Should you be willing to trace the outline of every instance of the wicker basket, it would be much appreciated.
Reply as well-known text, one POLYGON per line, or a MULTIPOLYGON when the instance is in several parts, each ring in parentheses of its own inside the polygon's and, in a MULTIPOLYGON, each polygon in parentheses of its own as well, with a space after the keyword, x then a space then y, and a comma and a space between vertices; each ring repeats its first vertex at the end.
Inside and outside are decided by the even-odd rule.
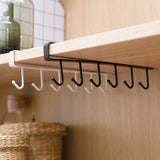
POLYGON ((64 125, 57 123, 45 123, 37 122, 33 122, 31 123, 19 123, 15 124, 1 125, 0 128, 0 134, 5 135, 24 135, 28 136, 30 140, 29 153, 30 157, 29 160, 61 160, 62 158, 62 138, 65 134, 66 136, 66 129, 64 125))
POLYGON ((0 136, 0 160, 28 160, 28 154, 29 142, 29 138, 26 136, 0 136))

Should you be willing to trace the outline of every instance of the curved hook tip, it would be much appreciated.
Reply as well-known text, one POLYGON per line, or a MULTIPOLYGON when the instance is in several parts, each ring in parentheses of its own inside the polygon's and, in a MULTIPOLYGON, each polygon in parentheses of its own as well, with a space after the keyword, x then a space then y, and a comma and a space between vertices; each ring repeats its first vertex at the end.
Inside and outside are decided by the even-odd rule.
POLYGON ((149 84, 148 83, 146 88, 142 83, 143 82, 139 82, 139 84, 143 89, 147 90, 149 88, 149 84))
POLYGON ((76 85, 80 87, 81 86, 83 85, 83 78, 82 78, 80 83, 79 83, 73 78, 71 78, 71 81, 75 83, 76 85))
POLYGON ((134 81, 133 70, 133 66, 130 66, 131 78, 131 85, 128 84, 127 81, 124 81, 124 84, 130 89, 132 89, 134 86, 134 81))
POLYGON ((11 84, 12 83, 14 86, 16 84, 15 80, 12 80, 11 84))
POLYGON ((110 87, 116 88, 118 85, 118 79, 117 70, 117 66, 118 65, 114 64, 114 68, 115 76, 115 82, 114 86, 110 80, 107 80, 107 82, 112 86, 110 87))
POLYGON ((90 82, 93 83, 96 87, 100 87, 101 83, 101 79, 99 79, 99 83, 97 85, 92 78, 91 80, 90 78, 90 82))
POLYGON ((113 83, 109 80, 106 81, 114 88, 116 88, 118 86, 118 82, 117 80, 115 85, 111 84, 113 83))
POLYGON ((76 82, 74 78, 71 78, 71 81, 76 82))
POLYGON ((61 86, 58 86, 58 89, 53 86, 55 85, 51 84, 50 83, 50 87, 53 89, 57 92, 59 92, 61 90, 61 86))
POLYGON ((37 89, 37 85, 36 87, 35 83, 31 83, 32 87, 35 87, 33 88, 37 89))
POLYGON ((99 87, 101 84, 101 76, 100 67, 100 63, 98 61, 97 65, 98 75, 98 83, 97 85, 91 77, 90 81, 94 86, 99 87))
POLYGON ((64 81, 63 81, 60 83, 58 83, 54 77, 51 77, 52 82, 53 81, 59 86, 63 85, 64 81))
POLYGON ((124 84, 130 89, 132 89, 134 87, 133 83, 130 87, 127 82, 128 81, 124 81, 124 84))
POLYGON ((21 86, 18 86, 16 82, 14 81, 16 80, 12 80, 12 84, 18 89, 20 90, 23 89, 24 85, 23 83, 21 86))
POLYGON ((146 68, 146 80, 147 84, 146 87, 141 83, 143 82, 139 82, 139 84, 143 89, 147 90, 149 87, 149 75, 148 70, 150 69, 146 68))
POLYGON ((83 85, 83 77, 82 68, 82 64, 81 63, 83 62, 79 61, 79 66, 80 78, 80 82, 77 82, 77 72, 75 72, 75 78, 71 78, 71 81, 75 83, 76 85, 80 87, 81 86, 83 85))
POLYGON ((42 91, 43 87, 38 88, 35 84, 35 83, 30 84, 38 91, 42 91))
POLYGON ((38 86, 34 83, 31 83, 32 86, 38 91, 42 91, 43 87, 43 72, 41 68, 40 70, 40 87, 36 87, 38 86))

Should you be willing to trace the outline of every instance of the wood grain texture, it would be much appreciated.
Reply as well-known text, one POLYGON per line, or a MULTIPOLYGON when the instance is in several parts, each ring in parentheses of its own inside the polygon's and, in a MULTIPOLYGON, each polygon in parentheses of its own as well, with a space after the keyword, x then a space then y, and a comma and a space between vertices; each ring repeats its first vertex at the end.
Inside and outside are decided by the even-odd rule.
POLYGON ((60 0, 62 3, 65 9, 66 13, 66 39, 71 39, 84 36, 85 35, 89 35, 115 29, 133 25, 140 24, 152 21, 159 20, 160 18, 160 1, 158 0, 103 0, 60 0))
MULTIPOLYGON (((71 93, 65 85, 69 84, 73 85, 70 80, 74 75, 66 75, 65 79, 65 83, 60 92, 56 93, 49 86, 50 80, 45 80, 44 89, 42 92, 38 92, 33 89, 30 84, 25 84, 24 90, 18 92, 8 81, 8 85, 1 87, 0 94, 0 116, 3 114, 5 106, 5 96, 10 93, 24 94, 31 99, 31 103, 29 104, 25 119, 31 119, 34 114, 36 117, 37 121, 60 122, 66 124, 68 128, 68 134, 64 140, 64 160, 148 160, 160 160, 160 108, 160 73, 158 69, 150 72, 150 89, 146 91, 141 88, 137 83, 141 80, 145 86, 145 74, 143 70, 135 70, 134 73, 135 85, 134 89, 130 90, 123 84, 124 79, 130 82, 130 71, 119 74, 119 87, 115 89, 109 88, 108 92, 104 95, 98 88, 94 88, 93 94, 89 95, 82 89, 85 86, 90 87, 89 77, 84 77, 84 86, 79 88, 76 94, 71 93)), ((160 18, 159 0, 120 0, 62 0, 66 9, 66 39, 70 39, 106 31, 112 29, 119 28, 155 20, 160 18)), ((39 74, 31 74, 37 78, 39 74)), ((109 77, 114 83, 114 77, 109 77)), ((141 57, 139 57, 138 61, 141 61, 141 57)), ((118 49, 114 52, 118 53, 118 49)), ((55 72, 52 76, 56 76, 55 72)), ((13 71, 13 74, 18 74, 13 71)), ((103 81, 103 86, 104 88, 104 79, 103 81)), ((153 48, 153 53, 155 53, 153 48)), ((96 77, 94 77, 96 82, 96 77)))
MULTIPOLYGON (((11 84, 4 88, 1 87, 0 101, 4 108, 4 103, 5 95, 12 93, 23 94, 30 98, 31 102, 26 111, 26 115, 25 119, 31 119, 34 114, 37 121, 58 122, 64 123, 68 129, 68 134, 64 139, 64 160, 72 160, 76 159, 81 160, 95 160, 99 159, 118 160, 151 160, 149 159, 158 160, 160 157, 159 151, 160 131, 159 117, 160 111, 160 106, 159 108, 160 100, 159 98, 160 94, 160 74, 159 70, 151 71, 150 74, 150 89, 146 91, 139 86, 137 82, 142 81, 145 85, 144 72, 136 69, 135 74, 135 89, 129 90, 123 83, 124 79, 130 82, 130 74, 126 73, 119 74, 119 86, 116 90, 109 87, 108 93, 104 94, 97 88, 94 88, 93 94, 89 95, 83 89, 84 86, 90 87, 89 77, 84 77, 84 85, 74 94, 65 86, 68 84, 74 86, 70 79, 71 79, 72 75, 67 75, 65 83, 63 86, 61 91, 57 93, 50 88, 48 82, 45 83, 43 92, 38 92, 33 89, 30 84, 26 84, 24 90, 18 92, 11 84)), ((104 79, 102 82, 104 88, 104 79)), ((0 112, 1 115, 4 112, 0 112)))
MULTIPOLYGON (((160 24, 159 20, 154 22, 148 23, 142 25, 138 25, 134 26, 102 33, 89 36, 66 41, 51 45, 50 54, 52 55, 78 58, 95 60, 113 62, 136 65, 152 67, 159 68, 160 66, 159 62, 160 60, 159 56, 160 44, 159 46, 160 40, 160 24)), ((43 47, 36 48, 22 51, 16 53, 16 58, 14 59, 18 62, 38 64, 44 65, 46 64, 51 65, 50 64, 43 60, 43 47)), ((78 65, 67 64, 66 68, 74 68, 78 65)), ((91 65, 85 67, 92 70, 93 66, 91 65)))

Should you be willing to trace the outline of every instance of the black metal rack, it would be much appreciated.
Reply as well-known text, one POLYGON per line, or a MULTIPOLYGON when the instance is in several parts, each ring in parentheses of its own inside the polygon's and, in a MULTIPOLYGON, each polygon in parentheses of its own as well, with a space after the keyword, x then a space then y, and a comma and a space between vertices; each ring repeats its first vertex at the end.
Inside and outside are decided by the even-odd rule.
POLYGON ((114 84, 109 80, 106 81, 112 86, 110 87, 116 88, 118 85, 118 77, 117 68, 118 66, 123 67, 128 67, 130 68, 131 76, 131 82, 130 86, 127 82, 128 81, 124 81, 124 84, 130 89, 132 89, 134 87, 134 83, 133 68, 145 69, 146 71, 146 86, 143 85, 142 82, 139 82, 139 85, 145 90, 149 88, 149 70, 153 70, 154 68, 142 66, 132 65, 117 63, 108 62, 91 60, 85 59, 81 59, 69 57, 63 57, 54 55, 50 55, 49 51, 50 45, 54 43, 55 42, 49 42, 44 45, 44 59, 47 61, 58 61, 60 66, 61 78, 61 82, 57 82, 57 80, 53 77, 50 79, 55 82, 56 85, 61 86, 64 84, 63 66, 63 62, 75 62, 79 64, 80 82, 78 82, 73 78, 70 80, 73 81, 79 87, 83 85, 83 74, 82 63, 86 63, 95 64, 97 65, 98 83, 94 83, 96 82, 92 79, 90 79, 90 82, 96 87, 100 87, 101 85, 101 74, 100 65, 110 65, 114 66, 115 76, 115 84, 114 84))

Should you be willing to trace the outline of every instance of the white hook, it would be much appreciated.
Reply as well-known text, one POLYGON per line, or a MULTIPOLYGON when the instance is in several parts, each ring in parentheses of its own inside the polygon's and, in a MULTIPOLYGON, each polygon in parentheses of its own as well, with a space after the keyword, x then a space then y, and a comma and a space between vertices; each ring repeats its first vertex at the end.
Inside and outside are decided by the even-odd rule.
MULTIPOLYGON (((49 84, 51 85, 49 86, 57 92, 59 92, 61 90, 61 86, 58 86, 58 88, 54 87, 54 85, 53 84, 49 84)), ((61 80, 61 78, 60 75, 61 77, 60 73, 61 75, 60 70, 58 70, 58 82, 62 81, 61 80)))
MULTIPOLYGON (((108 85, 107 81, 108 77, 107 79, 107 74, 105 74, 105 90, 100 86, 101 87, 97 87, 101 90, 101 92, 105 94, 108 90, 108 85)), ((93 85, 91 82, 91 89, 90 90, 86 87, 84 87, 85 91, 89 94, 91 94, 93 91, 93 85)), ((93 77, 93 75, 91 72, 90 74, 90 79, 94 78, 93 77)))
MULTIPOLYGON (((27 67, 26 67, 15 65, 15 61, 14 63, 15 57, 14 59, 15 55, 15 51, 11 51, 9 54, 9 66, 12 68, 20 68, 21 70, 21 86, 17 85, 17 84, 14 79, 12 82, 12 83, 18 90, 19 88, 19 90, 24 88, 24 68, 28 69, 39 70, 41 70, 39 68, 27 67)), ((40 76, 41 86, 39 89, 33 82, 32 85, 35 89, 39 91, 42 90, 43 86, 43 80, 42 69, 40 72, 40 76)))
POLYGON ((13 68, 20 68, 21 70, 21 86, 18 85, 15 81, 16 80, 12 80, 12 84, 18 89, 20 90, 23 89, 24 85, 24 68, 22 67, 16 66, 14 63, 14 55, 15 51, 11 51, 9 54, 9 66, 13 68))
POLYGON ((35 83, 30 84, 38 91, 41 91, 43 88, 43 72, 41 68, 40 70, 40 88, 38 88, 35 84, 35 83))
POLYGON ((99 88, 101 91, 101 92, 105 94, 108 90, 108 86, 107 79, 108 81, 107 74, 105 74, 105 89, 106 90, 102 89, 101 85, 99 88))
POLYGON ((15 65, 14 61, 14 57, 15 51, 11 51, 9 54, 9 66, 12 68, 22 68, 20 67, 16 65, 15 65))
MULTIPOLYGON (((71 92, 75 93, 77 91, 78 87, 75 83, 75 88, 73 89, 68 83, 67 87, 71 90, 71 92)), ((77 82, 77 72, 75 72, 75 79, 77 82)))
MULTIPOLYGON (((91 90, 89 91, 87 87, 84 87, 85 91, 89 94, 91 94, 93 91, 93 83, 89 83, 91 84, 91 90)), ((93 77, 92 73, 90 73, 90 79, 94 78, 93 77)))
POLYGON ((23 68, 21 68, 21 86, 17 85, 18 84, 14 81, 16 80, 12 80, 12 84, 18 89, 20 90, 24 88, 24 75, 23 68))

